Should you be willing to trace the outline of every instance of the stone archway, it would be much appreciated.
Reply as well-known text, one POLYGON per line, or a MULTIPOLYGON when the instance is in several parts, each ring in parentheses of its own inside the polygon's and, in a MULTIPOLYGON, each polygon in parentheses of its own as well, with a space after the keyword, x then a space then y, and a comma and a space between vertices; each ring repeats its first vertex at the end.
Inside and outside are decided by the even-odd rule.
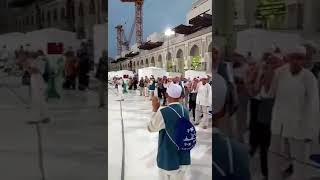
POLYGON ((143 68, 144 68, 144 63, 142 59, 140 62, 140 67, 143 68))
POLYGON ((213 65, 212 54, 213 56, 212 52, 213 50, 212 41, 211 41, 208 46, 207 52, 205 54, 205 61, 202 65, 204 70, 208 72, 208 73, 212 72, 213 67, 212 67, 213 65))
POLYGON ((167 70, 168 72, 172 72, 173 71, 173 67, 172 56, 170 52, 168 52, 166 56, 166 60, 167 70))
POLYGON ((198 46, 197 45, 193 45, 191 49, 190 50, 190 56, 200 56, 200 50, 198 46))
POLYGON ((133 66, 132 68, 135 72, 136 68, 136 64, 135 61, 133 61, 133 66))
POLYGON ((152 56, 150 64, 150 67, 155 67, 155 60, 153 56, 152 56))
POLYGON ((208 52, 212 52, 212 47, 213 49, 212 42, 213 41, 211 41, 208 46, 208 52))
POLYGON ((180 48, 177 52, 176 57, 177 61, 176 59, 177 63, 176 61, 176 72, 180 72, 180 73, 184 72, 184 57, 183 52, 180 48))
POLYGON ((140 63, 141 62, 137 61, 137 69, 141 68, 140 67, 140 63))
POLYGON ((149 62, 148 57, 145 61, 145 67, 149 67, 149 62))
MULTIPOLYGON (((198 45, 195 44, 195 46, 194 44, 190 50, 189 54, 191 58, 190 58, 188 62, 190 66, 188 66, 192 68, 190 69, 195 69, 199 70, 202 69, 201 64, 199 66, 195 67, 195 66, 191 64, 196 64, 192 62, 195 61, 194 58, 199 57, 200 57, 200 47, 199 49, 198 45)), ((201 63, 201 61, 199 62, 201 63)))
POLYGON ((84 5, 82 1, 80 1, 78 9, 78 15, 79 19, 77 27, 77 33, 78 39, 84 39, 86 37, 85 30, 85 16, 84 5))
POLYGON ((131 60, 128 64, 129 66, 129 70, 131 71, 135 70, 133 68, 133 62, 131 60))
POLYGON ((161 53, 158 57, 158 58, 157 62, 159 63, 157 63, 159 68, 163 68, 163 65, 161 53))
POLYGON ((75 25, 75 4, 74 0, 67 0, 66 7, 66 13, 67 25, 69 30, 75 32, 75 28, 74 23, 75 25))

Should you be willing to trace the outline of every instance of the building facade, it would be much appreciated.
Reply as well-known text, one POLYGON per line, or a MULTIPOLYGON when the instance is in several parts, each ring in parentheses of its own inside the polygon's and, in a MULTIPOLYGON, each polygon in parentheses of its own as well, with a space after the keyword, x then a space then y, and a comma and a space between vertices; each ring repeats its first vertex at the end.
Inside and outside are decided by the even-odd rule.
MULTIPOLYGON (((138 69, 146 67, 157 67, 162 68, 169 72, 177 72, 182 73, 186 70, 191 69, 195 69, 205 71, 208 73, 212 73, 212 26, 209 26, 193 33, 186 35, 180 34, 176 34, 172 37, 166 37, 161 46, 150 50, 139 50, 139 55, 134 57, 118 63, 115 69, 116 70, 122 69, 131 70, 138 73, 138 69), (197 59, 199 66, 194 66, 195 59, 197 59)), ((188 24, 191 19, 204 13, 212 15, 212 0, 198 0, 193 3, 192 8, 188 13, 186 17, 188 24)))
POLYGON ((178 72, 182 73, 186 70, 190 69, 194 69, 192 65, 193 58, 199 57, 201 64, 198 70, 205 71, 209 73, 212 72, 212 26, 202 30, 188 36, 178 36, 174 37, 169 40, 165 41, 162 46, 151 50, 144 51, 140 51, 140 54, 138 56, 120 63, 119 66, 123 69, 132 70, 136 72, 138 69, 146 67, 157 67, 162 68, 170 72, 178 72))
POLYGON ((300 30, 304 32, 309 33, 319 31, 320 27, 320 19, 319 21, 320 13, 319 9, 320 7, 320 0, 272 0, 274 1, 266 0, 234 0, 235 10, 235 25, 244 25, 247 27, 255 27, 261 23, 263 24, 263 28, 270 29, 300 30), (261 22, 262 20, 258 18, 257 13, 262 12, 260 11, 264 11, 267 15, 269 13, 266 11, 272 12, 273 10, 273 15, 267 16, 265 20, 266 22, 261 22), (280 7, 282 3, 285 8, 280 7))
POLYGON ((22 5, 18 7, 11 7, 17 9, 18 9, 14 17, 14 24, 11 31, 22 32, 26 32, 33 31, 39 29, 52 27, 64 30, 72 31, 77 33, 80 39, 93 39, 93 25, 102 23, 106 22, 107 14, 107 0, 39 0, 37 1, 31 1, 22 5))

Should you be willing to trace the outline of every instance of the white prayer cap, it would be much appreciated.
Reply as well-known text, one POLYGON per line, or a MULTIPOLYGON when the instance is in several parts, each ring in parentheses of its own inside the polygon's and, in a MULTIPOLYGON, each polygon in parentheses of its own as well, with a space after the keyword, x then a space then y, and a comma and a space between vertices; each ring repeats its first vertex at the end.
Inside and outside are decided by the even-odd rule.
POLYGON ((176 84, 173 84, 169 85, 169 86, 166 91, 169 96, 173 98, 179 98, 181 97, 182 89, 180 85, 176 84))
POLYGON ((259 62, 258 61, 258 59, 253 57, 249 57, 251 58, 247 58, 247 62, 251 64, 259 62))
POLYGON ((316 44, 313 40, 310 40, 306 41, 305 45, 307 45, 315 49, 318 49, 319 47, 317 43, 316 44))
POLYGON ((283 56, 281 53, 272 53, 271 57, 272 56, 275 57, 275 58, 283 60, 284 57, 283 56))
POLYGON ((204 75, 199 78, 201 79, 208 79, 208 76, 206 75, 204 75))
POLYGON ((234 49, 233 53, 238 55, 242 55, 238 49, 234 49))
POLYGON ((296 46, 296 47, 288 49, 287 54, 301 54, 306 55, 306 48, 302 46, 296 46))
POLYGON ((271 48, 266 49, 264 53, 273 53, 275 49, 273 47, 271 48))

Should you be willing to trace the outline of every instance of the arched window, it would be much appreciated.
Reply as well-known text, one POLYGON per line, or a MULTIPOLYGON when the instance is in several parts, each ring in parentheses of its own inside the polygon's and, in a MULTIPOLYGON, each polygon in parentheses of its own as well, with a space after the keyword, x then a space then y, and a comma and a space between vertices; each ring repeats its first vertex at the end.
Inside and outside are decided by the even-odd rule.
POLYGON ((44 11, 42 11, 41 20, 44 24, 45 21, 45 15, 44 11))
POLYGON ((25 19, 25 24, 28 25, 29 25, 29 16, 26 16, 25 19))
POLYGON ((60 13, 60 18, 63 19, 65 18, 65 8, 61 8, 60 13))
POLYGON ((49 10, 47 13, 47 20, 48 26, 51 26, 51 14, 49 10))
POLYGON ((84 3, 80 2, 79 9, 79 16, 82 17, 84 16, 84 13, 83 4, 84 3))
POLYGON ((56 21, 58 20, 58 13, 56 7, 53 12, 53 20, 56 21))
POLYGON ((107 12, 107 0, 101 0, 101 8, 102 12, 107 12))
POLYGON ((31 20, 30 24, 33 25, 34 23, 34 17, 35 16, 31 15, 31 19, 30 22, 31 20))
POLYGON ((90 0, 89 9, 89 14, 92 15, 96 13, 95 10, 95 4, 94 0, 90 0))

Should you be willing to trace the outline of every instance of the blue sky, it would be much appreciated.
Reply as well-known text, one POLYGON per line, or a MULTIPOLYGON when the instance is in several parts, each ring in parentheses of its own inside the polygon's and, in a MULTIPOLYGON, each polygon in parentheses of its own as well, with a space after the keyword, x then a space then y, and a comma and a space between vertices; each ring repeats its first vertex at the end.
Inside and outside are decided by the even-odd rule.
MULTIPOLYGON (((192 5, 193 0, 145 0, 143 8, 143 21, 144 41, 151 34, 154 32, 164 32, 167 28, 172 27, 181 24, 186 24, 186 16, 192 5)), ((119 0, 108 0, 108 39, 109 57, 114 57, 117 55, 116 34, 115 26, 119 24, 123 24, 126 32, 126 36, 129 37, 129 32, 133 23, 135 12, 134 3, 123 3, 119 0)), ((135 43, 135 32, 132 38, 131 43, 135 43)))

